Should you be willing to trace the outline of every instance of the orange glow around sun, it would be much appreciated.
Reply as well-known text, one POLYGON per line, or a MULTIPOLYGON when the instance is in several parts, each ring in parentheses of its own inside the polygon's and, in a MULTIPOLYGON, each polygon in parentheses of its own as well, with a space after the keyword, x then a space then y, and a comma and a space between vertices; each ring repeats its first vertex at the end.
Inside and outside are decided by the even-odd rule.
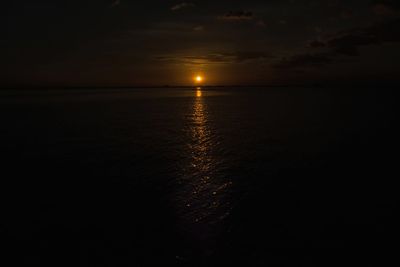
POLYGON ((198 75, 194 77, 194 79, 196 83, 200 83, 204 80, 203 76, 199 75, 198 75))

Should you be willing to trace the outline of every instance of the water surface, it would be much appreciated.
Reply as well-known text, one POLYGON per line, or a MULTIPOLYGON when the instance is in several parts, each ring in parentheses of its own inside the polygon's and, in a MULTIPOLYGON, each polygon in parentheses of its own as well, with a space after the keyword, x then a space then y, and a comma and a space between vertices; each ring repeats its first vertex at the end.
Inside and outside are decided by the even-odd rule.
POLYGON ((291 266, 325 261, 316 255, 288 253, 286 248, 350 248, 356 246, 374 250, 378 243, 387 242, 395 224, 393 213, 397 202, 390 177, 395 165, 390 153, 395 143, 393 90, 381 88, 283 88, 181 88, 27 90, 23 91, 3 90, 0 94, 1 143, 3 173, 2 178, 4 221, 2 228, 3 240, 13 253, 17 251, 17 258, 26 263, 61 262, 88 265, 98 264, 205 263, 279 264, 291 266))

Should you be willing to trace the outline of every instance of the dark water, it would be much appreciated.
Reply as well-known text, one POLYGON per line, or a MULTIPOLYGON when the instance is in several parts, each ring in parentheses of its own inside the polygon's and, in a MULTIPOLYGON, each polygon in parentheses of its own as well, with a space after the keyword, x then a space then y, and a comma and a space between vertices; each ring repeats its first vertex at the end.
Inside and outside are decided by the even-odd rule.
POLYGON ((15 262, 37 264, 97 266, 125 264, 133 266, 152 264, 206 264, 213 263, 284 266, 341 264, 350 262, 367 264, 389 262, 393 255, 389 244, 397 239, 397 155, 397 143, 394 89, 334 88, 226 88, 181 89, 166 88, 162 89, 129 89, 0 91, 0 130, 2 204, 1 235, 4 255, 15 262))

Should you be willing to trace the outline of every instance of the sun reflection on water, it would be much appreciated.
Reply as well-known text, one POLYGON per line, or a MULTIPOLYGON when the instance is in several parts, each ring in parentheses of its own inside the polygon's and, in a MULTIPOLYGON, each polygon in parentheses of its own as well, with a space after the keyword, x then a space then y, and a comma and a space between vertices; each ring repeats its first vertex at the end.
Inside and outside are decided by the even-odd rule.
POLYGON ((202 97, 202 92, 200 87, 197 87, 196 90, 196 97, 202 97))
POLYGON ((187 116, 187 127, 185 128, 187 139, 185 156, 185 160, 181 166, 181 174, 180 191, 178 194, 179 217, 183 220, 186 228, 191 228, 191 234, 200 239, 206 239, 210 236, 214 235, 217 230, 216 225, 220 222, 228 215, 230 210, 229 193, 231 189, 232 183, 225 175, 223 171, 225 162, 221 156, 217 154, 216 149, 220 143, 213 129, 206 103, 206 99, 200 87, 195 89, 195 95, 190 113, 187 116))

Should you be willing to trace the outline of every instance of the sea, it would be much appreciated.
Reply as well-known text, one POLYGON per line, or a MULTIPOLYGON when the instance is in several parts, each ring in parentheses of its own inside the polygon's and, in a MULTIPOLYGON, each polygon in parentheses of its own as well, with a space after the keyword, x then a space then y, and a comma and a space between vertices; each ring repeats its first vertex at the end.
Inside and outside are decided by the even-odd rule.
POLYGON ((390 250, 392 242, 398 242, 398 185, 398 144, 395 88, 382 87, 281 87, 91 88, 1 89, 0 94, 0 167, 1 209, 0 236, 3 258, 16 264, 86 266, 202 265, 281 266, 335 266, 352 263, 356 266, 377 263, 382 266, 397 257, 390 250))

